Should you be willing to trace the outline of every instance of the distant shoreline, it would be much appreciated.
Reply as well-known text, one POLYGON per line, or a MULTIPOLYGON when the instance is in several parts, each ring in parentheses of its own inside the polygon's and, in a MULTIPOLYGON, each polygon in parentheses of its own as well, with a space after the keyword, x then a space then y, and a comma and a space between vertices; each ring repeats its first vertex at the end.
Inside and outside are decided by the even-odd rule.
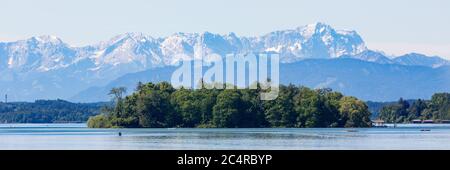
MULTIPOLYGON (((125 129, 165 129, 169 130, 174 129, 377 129, 380 127, 371 126, 373 127, 323 127, 313 128, 303 127, 299 128, 289 127, 273 127, 251 128, 225 128, 203 127, 193 127, 189 128, 185 127, 173 128, 91 128, 87 126, 87 122, 82 123, 0 123, 0 128, 28 128, 32 127, 34 128, 43 127, 41 128, 49 127, 53 127, 76 128, 99 129, 110 129, 114 130, 125 129), (68 125, 68 127, 64 127, 64 125, 68 125)), ((399 124, 395 124, 395 128, 422 128, 443 127, 450 127, 450 123, 442 123, 424 124, 404 123, 399 124)), ((384 129, 386 128, 390 129, 394 128, 394 124, 385 124, 387 127, 380 129, 384 129)))

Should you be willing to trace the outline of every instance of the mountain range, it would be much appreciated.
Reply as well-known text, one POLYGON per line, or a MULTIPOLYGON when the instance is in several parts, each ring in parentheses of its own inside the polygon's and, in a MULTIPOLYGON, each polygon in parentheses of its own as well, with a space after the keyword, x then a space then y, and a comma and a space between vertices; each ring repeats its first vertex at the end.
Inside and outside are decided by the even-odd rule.
POLYGON ((388 56, 381 52, 368 49, 360 35, 356 31, 344 30, 337 30, 324 23, 315 23, 289 30, 275 31, 261 36, 249 37, 240 37, 233 33, 222 35, 208 32, 200 33, 178 33, 162 38, 156 38, 140 33, 126 33, 96 44, 79 47, 71 46, 55 36, 39 36, 13 42, 0 42, 0 93, 8 94, 9 98, 16 101, 30 101, 38 99, 53 99, 57 98, 66 99, 77 102, 94 102, 107 100, 107 89, 116 86, 126 86, 131 92, 137 82, 159 81, 168 80, 177 62, 184 60, 198 59, 213 53, 224 56, 231 53, 244 53, 248 52, 263 53, 278 53, 281 61, 281 75, 296 75, 296 77, 288 76, 281 77, 281 82, 298 84, 314 87, 329 87, 367 100, 386 101, 395 100, 400 97, 415 98, 428 98, 433 92, 448 91, 447 70, 449 61, 437 56, 428 56, 416 53, 412 53, 401 56, 388 56), (282 74, 295 72, 299 74, 282 74))

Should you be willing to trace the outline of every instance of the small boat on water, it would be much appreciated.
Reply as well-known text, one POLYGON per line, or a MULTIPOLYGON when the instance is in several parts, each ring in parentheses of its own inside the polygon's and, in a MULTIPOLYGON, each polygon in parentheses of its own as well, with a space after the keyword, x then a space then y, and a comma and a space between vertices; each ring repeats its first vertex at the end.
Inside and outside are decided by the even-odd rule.
POLYGON ((422 129, 419 131, 425 132, 432 131, 429 129, 422 129))
POLYGON ((354 129, 349 129, 351 130, 346 130, 346 132, 358 132, 358 130, 354 129))

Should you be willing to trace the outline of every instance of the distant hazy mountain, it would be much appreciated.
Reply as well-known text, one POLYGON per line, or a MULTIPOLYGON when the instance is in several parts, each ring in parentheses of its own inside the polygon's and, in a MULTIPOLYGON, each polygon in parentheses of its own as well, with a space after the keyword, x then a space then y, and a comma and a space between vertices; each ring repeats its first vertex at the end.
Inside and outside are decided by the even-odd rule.
MULTIPOLYGON (((450 64, 447 60, 437 57, 430 57, 418 54, 410 54, 396 58, 386 57, 383 53, 368 50, 362 38, 354 31, 336 30, 328 25, 321 23, 316 23, 289 30, 275 31, 259 37, 239 37, 233 33, 222 35, 207 32, 201 33, 177 33, 167 37, 156 38, 140 33, 127 33, 97 44, 80 47, 74 47, 67 44, 57 37, 51 36, 41 36, 19 41, 0 43, 0 93, 7 93, 12 100, 20 100, 31 101, 37 99, 53 99, 58 98, 67 99, 73 96, 79 96, 80 91, 105 86, 123 75, 150 70, 157 70, 161 68, 169 67, 181 60, 199 59, 202 55, 206 55, 214 53, 222 55, 232 53, 255 52, 261 52, 280 53, 281 63, 295 63, 307 59, 320 59, 351 58, 381 64, 397 64, 409 66, 423 66, 436 68, 450 64)), ((84 96, 89 97, 88 92, 84 96)))
MULTIPOLYGON (((292 83, 298 85, 304 85, 313 88, 323 88, 328 87, 346 94, 358 97, 365 100, 378 101, 396 101, 399 97, 410 98, 430 98, 433 93, 446 91, 450 91, 450 66, 435 68, 420 66, 408 66, 397 64, 381 64, 354 59, 346 58, 339 58, 337 59, 308 59, 293 63, 285 63, 280 66, 280 80, 282 84, 287 84, 292 83)), ((85 102, 102 101, 108 100, 110 98, 106 95, 112 87, 127 87, 130 93, 134 90, 138 82, 151 82, 170 81, 171 74, 175 68, 173 67, 167 67, 163 68, 158 68, 136 73, 131 73, 121 77, 105 86, 90 88, 73 97, 72 100, 85 102)))
POLYGON ((397 63, 404 65, 409 65, 426 66, 435 68, 446 65, 449 65, 449 61, 446 60, 436 56, 432 56, 432 57, 421 54, 414 53, 410 53, 396 58, 393 60, 397 63))
POLYGON ((173 66, 166 66, 168 67, 155 68, 140 72, 126 74, 126 75, 122 76, 117 79, 112 81, 104 86, 97 86, 91 87, 85 90, 84 90, 68 99, 72 101, 83 102, 108 101, 109 101, 111 96, 108 96, 108 94, 112 88, 117 87, 126 87, 127 91, 127 95, 133 93, 137 86, 138 82, 152 82, 156 83, 158 82, 165 81, 170 82, 173 71, 177 68, 173 66))
POLYGON ((356 55, 345 55, 340 57, 343 58, 351 58, 365 61, 377 63, 382 64, 392 64, 397 63, 393 60, 392 60, 384 55, 383 53, 370 50, 366 50, 356 55))

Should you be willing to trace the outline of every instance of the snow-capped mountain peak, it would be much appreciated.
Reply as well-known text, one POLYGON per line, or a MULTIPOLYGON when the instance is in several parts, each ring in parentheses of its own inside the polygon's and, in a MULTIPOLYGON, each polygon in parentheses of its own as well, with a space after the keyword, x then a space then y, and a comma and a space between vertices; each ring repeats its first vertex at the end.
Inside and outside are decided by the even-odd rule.
POLYGON ((30 38, 31 39, 17 41, 4 44, 3 50, 2 58, 7 58, 8 62, 7 61, 8 67, 6 68, 25 71, 36 71, 43 72, 51 70, 63 68, 70 65, 75 56, 75 50, 70 47, 66 44, 59 38, 55 36, 43 35, 45 36, 38 36, 30 38))
POLYGON ((89 59, 90 57, 95 61, 95 65, 98 67, 93 70, 98 70, 99 67, 103 67, 116 66, 126 64, 133 64, 141 70, 146 68, 153 63, 148 62, 158 56, 159 44, 157 40, 149 36, 142 33, 125 33, 112 38, 108 41, 102 42, 100 44, 92 46, 89 59))
POLYGON ((114 37, 107 41, 105 41, 93 46, 97 46, 97 48, 106 48, 109 46, 119 46, 125 44, 137 44, 149 42, 153 42, 157 41, 157 40, 150 36, 141 33, 129 32, 131 33, 126 33, 118 35, 114 37))
POLYGON ((33 37, 30 39, 28 40, 34 41, 38 41, 36 42, 47 44, 47 43, 54 44, 61 44, 64 42, 61 39, 55 36, 51 35, 43 35, 39 36, 33 37))
MULTIPOLYGON (((83 61, 85 68, 78 68, 82 70, 92 70, 99 71, 116 67, 126 67, 131 72, 151 68, 172 65, 181 60, 187 60, 215 53, 223 56, 230 53, 253 52, 264 52, 279 53, 281 62, 290 63, 309 58, 336 58, 341 56, 385 64, 393 63, 410 64, 418 64, 417 54, 412 54, 391 60, 381 53, 368 50, 363 40, 356 31, 348 30, 335 30, 332 26, 319 22, 296 28, 271 32, 262 36, 254 37, 240 37, 233 33, 222 35, 209 32, 197 33, 176 33, 167 37, 156 38, 140 33, 132 32, 119 35, 97 44, 84 47, 71 47, 55 36, 44 35, 30 38, 30 39, 7 43, 0 43, 0 51, 1 59, 6 61, 0 61, 0 68, 6 67, 12 69, 27 71, 37 70, 42 71, 47 71, 64 68, 83 61)), ((447 63, 443 60, 434 59, 430 61, 428 57, 425 62, 432 62, 432 67, 437 67, 447 63)))
POLYGON ((99 43, 82 47, 73 47, 65 43, 59 37, 46 35, 13 42, 0 42, 0 87, 25 98, 38 98, 46 95, 43 91, 59 96, 63 93, 67 93, 65 97, 71 95, 85 88, 104 84, 126 74, 162 67, 175 65, 178 61, 202 58, 208 62, 212 53, 221 55, 252 52, 259 53, 279 53, 281 63, 292 63, 306 59, 330 59, 342 57, 348 57, 369 62, 383 64, 418 65, 429 67, 437 67, 449 65, 448 61, 438 57, 430 57, 414 53, 394 58, 389 58, 381 52, 368 50, 363 40, 356 31, 346 30, 337 30, 329 25, 320 22, 295 28, 271 32, 261 36, 249 37, 239 36, 232 32, 224 35, 209 32, 197 33, 176 33, 166 37, 156 38, 140 33, 125 33, 99 43), (66 87, 70 87, 72 91, 68 92, 66 87), (62 91, 54 90, 58 88, 62 91))
POLYGON ((334 31, 334 29, 330 26, 326 24, 319 22, 313 24, 309 24, 305 26, 297 28, 306 39, 310 38, 314 35, 320 34, 324 34, 328 33, 332 31, 334 31))

